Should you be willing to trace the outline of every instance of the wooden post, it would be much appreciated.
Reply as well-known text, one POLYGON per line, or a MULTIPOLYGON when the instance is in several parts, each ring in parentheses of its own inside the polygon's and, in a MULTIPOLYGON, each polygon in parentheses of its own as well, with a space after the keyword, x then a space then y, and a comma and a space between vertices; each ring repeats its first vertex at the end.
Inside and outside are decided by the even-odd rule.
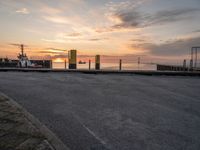
POLYGON ((66 58, 64 64, 65 62, 65 69, 67 69, 67 65, 66 58))
POLYGON ((89 70, 91 70, 91 60, 89 60, 89 70))
POLYGON ((138 58, 138 70, 140 70, 140 64, 141 60, 139 56, 138 58))
POLYGON ((119 65, 119 69, 121 72, 122 68, 122 60, 120 58, 119 65))

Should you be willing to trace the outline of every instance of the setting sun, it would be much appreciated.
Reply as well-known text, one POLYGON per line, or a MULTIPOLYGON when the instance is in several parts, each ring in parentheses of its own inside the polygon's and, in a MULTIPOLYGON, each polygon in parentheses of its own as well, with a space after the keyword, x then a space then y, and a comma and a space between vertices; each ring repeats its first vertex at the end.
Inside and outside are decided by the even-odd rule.
POLYGON ((65 59, 63 58, 56 58, 54 59, 51 60, 55 63, 58 63, 65 62, 65 59))

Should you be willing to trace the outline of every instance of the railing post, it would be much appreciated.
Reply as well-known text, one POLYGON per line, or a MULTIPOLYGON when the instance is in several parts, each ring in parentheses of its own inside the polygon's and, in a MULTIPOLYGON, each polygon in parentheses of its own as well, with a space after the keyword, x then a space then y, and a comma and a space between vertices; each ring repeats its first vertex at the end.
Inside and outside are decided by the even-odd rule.
POLYGON ((91 60, 89 60, 89 70, 91 70, 91 60))
POLYGON ((138 70, 140 70, 140 65, 141 61, 140 57, 138 57, 138 70))
POLYGON ((121 72, 122 68, 122 60, 120 58, 119 65, 119 69, 121 72))
POLYGON ((67 63, 66 58, 64 64, 65 62, 65 69, 67 69, 67 63))

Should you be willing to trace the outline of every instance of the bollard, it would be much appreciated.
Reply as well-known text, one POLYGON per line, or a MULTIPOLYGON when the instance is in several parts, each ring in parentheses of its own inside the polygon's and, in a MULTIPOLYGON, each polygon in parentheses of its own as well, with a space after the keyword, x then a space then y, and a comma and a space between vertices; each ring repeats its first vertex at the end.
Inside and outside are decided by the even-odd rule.
POLYGON ((89 60, 89 70, 91 70, 91 60, 89 60))
POLYGON ((122 68, 122 60, 120 58, 119 65, 119 69, 121 72, 122 68))
POLYGON ((140 65, 141 61, 140 57, 138 57, 138 70, 140 70, 140 65))
POLYGON ((75 50, 70 50, 68 53, 69 65, 69 69, 77 69, 77 51, 75 50))
POLYGON ((184 58, 183 65, 183 71, 186 71, 187 63, 185 59, 184 58))
POLYGON ((95 68, 96 70, 100 70, 100 55, 96 55, 95 58, 95 68))
POLYGON ((65 62, 65 69, 67 69, 67 63, 66 58, 64 64, 65 62))

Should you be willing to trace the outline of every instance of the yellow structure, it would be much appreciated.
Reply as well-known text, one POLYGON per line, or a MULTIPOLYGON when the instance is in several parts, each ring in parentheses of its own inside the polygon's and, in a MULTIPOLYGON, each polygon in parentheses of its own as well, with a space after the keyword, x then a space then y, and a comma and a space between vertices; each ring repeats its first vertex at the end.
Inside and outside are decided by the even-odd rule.
POLYGON ((69 65, 69 69, 77 69, 77 51, 75 50, 70 50, 68 53, 69 65))
POLYGON ((96 70, 100 70, 100 55, 96 55, 95 58, 95 68, 96 70))

